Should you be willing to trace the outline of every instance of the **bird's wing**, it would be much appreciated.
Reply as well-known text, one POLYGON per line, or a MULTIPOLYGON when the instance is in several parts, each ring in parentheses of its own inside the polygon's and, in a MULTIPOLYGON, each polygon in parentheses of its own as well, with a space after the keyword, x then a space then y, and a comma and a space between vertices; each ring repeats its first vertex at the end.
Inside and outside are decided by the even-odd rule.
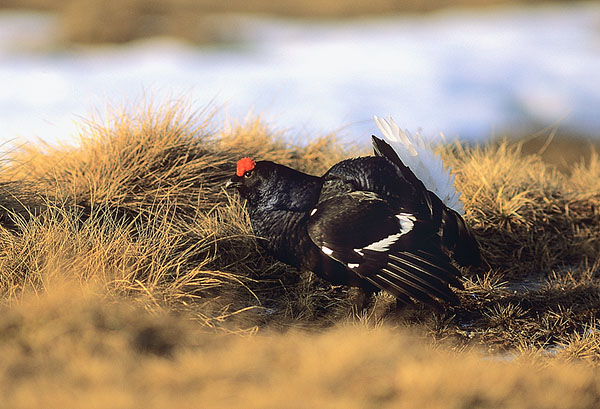
MULTIPOLYGON (((481 258, 478 243, 462 217, 460 212, 447 207, 439 197, 428 190, 424 184, 417 177, 403 162, 399 157, 395 149, 383 140, 372 135, 373 148, 376 155, 385 157, 397 166, 400 170, 403 176, 418 189, 429 209, 431 218, 436 223, 442 223, 443 241, 446 248, 451 249, 453 253, 453 258, 461 265, 480 265, 481 258)), ((460 207, 454 207, 463 210, 459 201, 460 207)), ((447 180, 453 180, 453 177, 447 180)))
POLYGON ((413 298, 435 306, 439 305, 437 298, 457 305, 458 299, 449 286, 463 288, 458 278, 460 274, 440 248, 439 237, 426 218, 422 218, 406 209, 394 210, 383 198, 372 192, 356 191, 348 193, 342 193, 319 202, 312 211, 307 226, 308 234, 324 255, 336 260, 361 277, 377 287, 390 293, 402 301, 409 302, 413 298))

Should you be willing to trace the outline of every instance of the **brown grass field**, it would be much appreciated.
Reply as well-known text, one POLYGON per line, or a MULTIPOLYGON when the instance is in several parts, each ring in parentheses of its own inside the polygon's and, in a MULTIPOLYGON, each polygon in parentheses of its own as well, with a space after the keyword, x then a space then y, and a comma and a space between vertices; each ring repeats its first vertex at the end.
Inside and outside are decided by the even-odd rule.
POLYGON ((598 256, 600 252, 600 158, 589 146, 560 141, 546 142, 492 142, 484 146, 465 146, 457 143, 438 147, 446 164, 451 165, 466 204, 466 218, 479 237, 486 263, 479 270, 464 270, 465 290, 459 293, 462 305, 439 312, 418 306, 395 311, 392 298, 380 293, 365 313, 351 310, 355 291, 331 286, 308 273, 301 274, 260 252, 241 202, 222 188, 241 155, 273 160, 317 174, 342 158, 363 153, 336 140, 334 135, 321 136, 306 144, 285 142, 287 135, 272 132, 259 121, 219 124, 208 111, 192 115, 183 103, 117 111, 105 120, 92 120, 83 128, 79 147, 32 144, 4 152, 0 177, 0 371, 0 408, 184 408, 191 407, 304 408, 600 408, 600 293, 598 256), (551 160, 553 147, 571 146, 571 157, 551 160))

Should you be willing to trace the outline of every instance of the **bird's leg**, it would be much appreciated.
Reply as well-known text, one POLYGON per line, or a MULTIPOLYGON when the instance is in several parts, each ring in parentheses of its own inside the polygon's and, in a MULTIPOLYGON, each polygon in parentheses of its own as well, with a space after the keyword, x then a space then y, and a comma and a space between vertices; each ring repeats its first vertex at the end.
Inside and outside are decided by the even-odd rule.
POLYGON ((394 312, 399 313, 403 312, 405 310, 410 306, 413 306, 414 304, 403 301, 402 300, 396 299, 395 302, 395 306, 393 309, 394 312))
POLYGON ((358 314, 362 314, 368 309, 370 301, 372 300, 374 292, 369 289, 366 290, 362 288, 358 288, 357 294, 353 302, 352 309, 358 314))

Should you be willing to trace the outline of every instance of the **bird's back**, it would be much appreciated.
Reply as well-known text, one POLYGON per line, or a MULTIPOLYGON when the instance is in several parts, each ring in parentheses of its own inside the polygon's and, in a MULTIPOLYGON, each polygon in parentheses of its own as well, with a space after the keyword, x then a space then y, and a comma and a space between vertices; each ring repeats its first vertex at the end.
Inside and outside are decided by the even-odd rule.
POLYGON ((402 174, 397 167, 385 157, 372 156, 349 159, 339 162, 326 172, 323 177, 324 182, 319 201, 325 200, 330 197, 343 192, 358 191, 372 192, 395 204, 401 204, 418 211, 423 207, 424 203, 422 192, 402 174))

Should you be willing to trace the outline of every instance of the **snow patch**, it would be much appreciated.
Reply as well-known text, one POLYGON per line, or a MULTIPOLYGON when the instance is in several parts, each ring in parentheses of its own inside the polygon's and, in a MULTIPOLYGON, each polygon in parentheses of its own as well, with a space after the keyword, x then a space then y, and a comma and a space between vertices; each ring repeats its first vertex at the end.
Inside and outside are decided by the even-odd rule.
POLYGON ((480 141, 498 131, 530 122, 546 125, 559 123, 561 128, 600 135, 600 56, 598 38, 599 2, 576 3, 549 6, 496 8, 474 11, 440 12, 423 16, 398 16, 331 23, 263 18, 243 18, 244 40, 234 47, 192 46, 176 41, 150 40, 119 46, 64 49, 57 48, 58 17, 0 11, 0 117, 2 142, 20 136, 30 140, 42 136, 47 143, 62 142, 77 131, 77 124, 95 110, 102 112, 108 104, 130 106, 150 98, 159 102, 187 96, 199 109, 210 104, 226 108, 231 117, 242 118, 251 110, 276 129, 291 129, 290 134, 317 135, 334 130, 365 145, 375 129, 371 119, 374 114, 391 114, 403 129, 418 130, 429 141, 441 132, 451 137, 480 141))

